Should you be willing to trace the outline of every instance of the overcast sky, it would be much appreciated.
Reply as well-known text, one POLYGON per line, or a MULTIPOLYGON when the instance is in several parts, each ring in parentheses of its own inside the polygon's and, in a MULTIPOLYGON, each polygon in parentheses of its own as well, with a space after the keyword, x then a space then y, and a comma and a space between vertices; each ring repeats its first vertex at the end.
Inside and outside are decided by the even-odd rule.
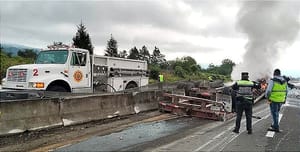
MULTIPOLYGON (((55 41, 60 41, 67 44, 72 44, 72 38, 75 34, 77 30, 77 25, 82 21, 91 37, 92 43, 95 48, 94 53, 103 55, 107 42, 111 34, 117 40, 119 51, 128 50, 133 47, 141 48, 144 44, 152 53, 154 46, 158 47, 168 60, 174 60, 176 57, 191 56, 201 65, 206 66, 211 63, 216 65, 220 65, 223 59, 228 58, 241 65, 244 61, 245 53, 252 50, 245 49, 246 45, 249 41, 249 34, 244 34, 248 31, 241 28, 238 23, 238 18, 245 1, 185 0, 127 0, 87 1, 0 1, 0 42, 26 45, 31 47, 44 48, 55 41)), ((277 67, 281 68, 283 72, 289 75, 300 77, 300 68, 299 64, 300 50, 300 37, 298 33, 300 19, 298 10, 290 12, 296 18, 294 24, 292 33, 294 34, 287 44, 279 50, 279 55, 272 59, 272 66, 268 69, 273 69, 277 67)), ((277 11, 281 13, 281 9, 271 9, 274 7, 270 3, 262 4, 257 1, 249 1, 252 3, 259 3, 251 7, 258 7, 265 4, 264 8, 269 8, 270 13, 277 11)), ((292 1, 286 5, 289 5, 287 10, 300 9, 300 2, 292 1)), ((260 22, 251 23, 259 28, 260 22)), ((257 59, 255 57, 251 57, 253 62, 257 59)), ((288 30, 290 25, 284 25, 288 30)), ((277 41, 285 41, 281 39, 277 41)))

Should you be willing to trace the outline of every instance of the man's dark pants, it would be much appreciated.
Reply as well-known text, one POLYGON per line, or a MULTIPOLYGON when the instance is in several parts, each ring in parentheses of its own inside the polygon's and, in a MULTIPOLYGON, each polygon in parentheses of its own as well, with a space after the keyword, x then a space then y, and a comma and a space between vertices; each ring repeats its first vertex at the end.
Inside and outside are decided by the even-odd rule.
POLYGON ((245 101, 242 102, 238 101, 237 100, 236 107, 236 114, 237 112, 236 123, 235 130, 238 131, 239 131, 240 127, 241 118, 242 118, 243 111, 245 111, 246 119, 246 123, 247 129, 248 131, 252 131, 252 103, 245 101))

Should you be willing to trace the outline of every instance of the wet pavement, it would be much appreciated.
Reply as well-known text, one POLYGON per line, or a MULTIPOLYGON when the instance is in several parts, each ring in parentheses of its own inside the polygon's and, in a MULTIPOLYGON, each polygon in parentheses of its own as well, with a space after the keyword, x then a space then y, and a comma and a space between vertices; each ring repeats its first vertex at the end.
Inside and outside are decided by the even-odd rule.
POLYGON ((133 149, 131 148, 139 144, 150 142, 152 141, 159 140, 160 138, 175 134, 184 130, 202 125, 209 122, 214 122, 210 120, 200 121, 199 122, 199 118, 182 117, 182 118, 168 120, 164 121, 156 122, 144 123, 136 125, 120 132, 113 133, 105 136, 94 137, 82 142, 73 145, 60 148, 55 151, 119 151, 127 149, 133 149))
MULTIPOLYGON (((299 151, 300 149, 300 98, 288 98, 286 103, 282 108, 280 112, 281 119, 280 122, 280 129, 283 132, 277 133, 271 131, 267 131, 267 128, 271 126, 272 120, 270 114, 264 119, 258 123, 253 126, 254 130, 253 135, 248 135, 245 133, 240 134, 240 135, 224 148, 224 151, 299 151)), ((269 107, 267 106, 267 110, 269 111, 269 107)))
POLYGON ((289 98, 289 99, 283 110, 282 114, 282 118, 280 122, 280 129, 283 131, 275 134, 273 138, 269 138, 267 147, 266 148, 267 151, 300 151, 300 99, 298 98, 289 98))
POLYGON ((266 100, 262 100, 255 105, 253 109, 253 115, 261 117, 261 119, 252 119, 253 134, 249 135, 247 134, 245 124, 245 115, 242 119, 240 133, 236 134, 232 132, 234 125, 235 118, 232 119, 225 122, 217 121, 213 121, 196 118, 187 118, 187 117, 158 122, 144 123, 128 128, 120 132, 113 133, 105 136, 94 137, 82 142, 72 145, 68 145, 64 147, 56 149, 55 151, 195 151, 193 152, 200 151, 299 151, 300 147, 300 100, 297 95, 300 93, 300 90, 291 90, 286 103, 282 108, 280 114, 281 115, 280 128, 282 132, 278 133, 267 131, 267 129, 272 122, 268 105, 266 100))

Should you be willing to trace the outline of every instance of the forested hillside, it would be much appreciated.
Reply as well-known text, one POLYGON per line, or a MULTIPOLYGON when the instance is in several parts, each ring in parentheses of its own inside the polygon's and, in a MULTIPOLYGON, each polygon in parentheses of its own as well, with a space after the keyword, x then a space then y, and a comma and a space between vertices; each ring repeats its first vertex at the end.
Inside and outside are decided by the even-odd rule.
POLYGON ((0 70, 1 74, 0 75, 1 80, 5 77, 6 71, 7 68, 14 65, 25 64, 33 63, 34 61, 35 56, 36 58, 36 53, 32 50, 18 51, 17 55, 13 57, 11 53, 6 53, 1 47, 0 50, 0 64, 1 62, 0 70))

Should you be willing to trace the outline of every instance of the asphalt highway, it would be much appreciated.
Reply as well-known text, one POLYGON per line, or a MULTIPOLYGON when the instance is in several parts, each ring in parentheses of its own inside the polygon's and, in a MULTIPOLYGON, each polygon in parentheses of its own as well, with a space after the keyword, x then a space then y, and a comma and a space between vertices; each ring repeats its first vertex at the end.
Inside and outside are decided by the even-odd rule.
POLYGON ((300 98, 288 98, 286 103, 282 108, 280 112, 280 128, 283 132, 277 133, 266 130, 271 125, 272 121, 270 114, 269 106, 265 100, 262 100, 255 105, 253 111, 253 115, 257 118, 252 119, 253 125, 253 134, 249 135, 247 134, 245 124, 245 116, 243 116, 240 133, 238 134, 232 132, 234 125, 235 118, 232 119, 225 122, 208 120, 188 117, 179 118, 163 121, 139 124, 135 126, 126 129, 120 132, 113 133, 105 136, 97 136, 78 143, 61 147, 53 150, 56 151, 194 151, 192 152, 201 151, 299 151, 300 147, 300 98), (258 116, 262 119, 257 119, 258 116))

